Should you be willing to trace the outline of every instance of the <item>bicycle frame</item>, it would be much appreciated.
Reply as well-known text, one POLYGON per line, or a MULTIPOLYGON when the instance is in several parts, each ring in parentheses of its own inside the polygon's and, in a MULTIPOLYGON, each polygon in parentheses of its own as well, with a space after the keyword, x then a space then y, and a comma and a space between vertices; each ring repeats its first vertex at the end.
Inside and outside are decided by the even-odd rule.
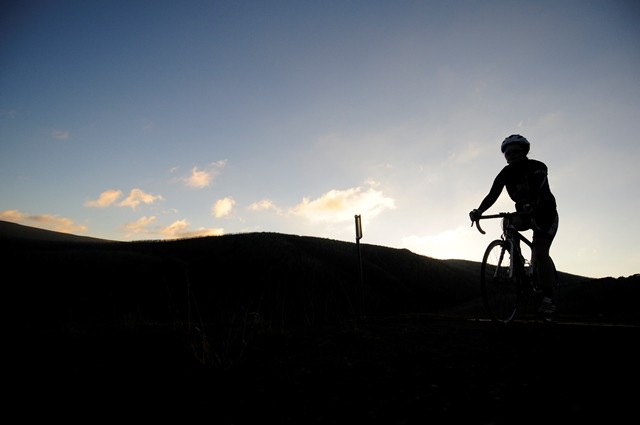
MULTIPOLYGON (((479 224, 480 219, 502 218, 502 233, 500 238, 489 243, 481 264, 481 281, 482 295, 488 312, 493 321, 500 323, 507 323, 513 320, 522 303, 529 298, 528 294, 540 295, 535 271, 534 256, 534 243, 522 234, 515 226, 511 218, 519 216, 524 216, 528 214, 514 212, 508 213, 503 212, 497 214, 482 216, 472 222, 482 234, 486 233, 479 224), (531 256, 529 260, 523 256, 521 242, 531 249, 531 256)), ((549 322, 551 318, 543 318, 549 322)))
MULTIPOLYGON (((529 214, 521 213, 510 213, 502 212, 497 214, 481 216, 477 221, 472 222, 472 227, 475 222, 478 231, 483 234, 487 233, 481 228, 479 220, 484 219, 502 218, 503 219, 501 239, 510 242, 510 255, 511 259, 510 270, 510 277, 513 277, 516 271, 513 263, 515 258, 520 258, 523 266, 526 264, 526 260, 522 254, 521 248, 519 242, 524 242, 533 252, 533 242, 520 233, 513 224, 509 222, 509 219, 516 216, 526 216, 529 214)), ((531 261, 530 262, 530 266, 532 266, 531 261)))
MULTIPOLYGON (((503 226, 503 230, 502 239, 510 242, 510 248, 511 264, 510 277, 513 277, 513 274, 518 272, 514 266, 515 259, 519 259, 519 263, 522 267, 522 272, 524 272, 524 268, 526 265, 527 260, 522 253, 520 242, 524 242, 533 252, 533 243, 518 231, 511 223, 506 226, 503 226)), ((529 266, 533 267, 532 261, 529 259, 529 266)))

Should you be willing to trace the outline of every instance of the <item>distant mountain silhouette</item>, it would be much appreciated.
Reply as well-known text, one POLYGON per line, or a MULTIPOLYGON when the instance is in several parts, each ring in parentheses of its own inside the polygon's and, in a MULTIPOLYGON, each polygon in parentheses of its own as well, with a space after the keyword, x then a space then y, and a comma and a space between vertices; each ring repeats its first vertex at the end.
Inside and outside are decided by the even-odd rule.
POLYGON ((0 239, 18 239, 40 241, 73 242, 93 242, 106 241, 103 239, 95 238, 48 230, 22 225, 15 223, 0 220, 0 239))
MULTIPOLYGON (((0 221, 0 243, 6 276, 12 276, 6 294, 16 315, 33 324, 88 323, 95 324, 200 322, 230 325, 252 321, 268 327, 283 327, 342 321, 365 316, 383 316, 405 314, 453 314, 466 317, 484 317, 479 288, 479 262, 460 260, 438 260, 402 249, 360 243, 363 273, 361 277, 356 244, 323 238, 272 233, 248 233, 165 241, 116 242, 55 232, 0 221)), ((636 300, 640 288, 637 275, 624 279, 594 279, 560 272, 564 315, 637 317, 636 308, 630 300, 636 300)))

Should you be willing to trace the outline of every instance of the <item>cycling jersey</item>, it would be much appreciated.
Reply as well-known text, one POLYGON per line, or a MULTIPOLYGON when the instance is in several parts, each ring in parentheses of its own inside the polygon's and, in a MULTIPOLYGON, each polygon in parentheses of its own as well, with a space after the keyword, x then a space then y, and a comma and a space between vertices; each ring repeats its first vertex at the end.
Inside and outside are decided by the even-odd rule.
POLYGON ((489 192, 480 205, 479 210, 484 212, 494 204, 505 186, 510 197, 515 203, 516 211, 525 212, 525 205, 529 204, 533 209, 532 217, 538 227, 547 228, 552 225, 557 218, 557 211, 556 200, 550 189, 547 177, 547 166, 539 161, 526 158, 512 163, 504 167, 496 177, 489 192))

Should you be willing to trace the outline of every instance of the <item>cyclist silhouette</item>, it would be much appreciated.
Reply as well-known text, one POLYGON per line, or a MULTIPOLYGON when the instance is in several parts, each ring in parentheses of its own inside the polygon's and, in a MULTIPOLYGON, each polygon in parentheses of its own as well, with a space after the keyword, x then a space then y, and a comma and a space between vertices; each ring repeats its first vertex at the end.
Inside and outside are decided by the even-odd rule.
POLYGON ((481 215, 495 203, 505 186, 510 197, 515 203, 516 211, 527 214, 519 217, 514 224, 519 231, 533 229, 533 240, 532 260, 536 265, 538 274, 538 284, 543 290, 543 299, 540 308, 541 313, 549 314, 555 312, 556 307, 553 300, 553 288, 555 277, 553 262, 549 255, 550 247, 558 229, 559 217, 557 211, 556 200, 550 189, 547 177, 548 169, 544 163, 527 157, 530 149, 530 143, 526 138, 518 134, 513 134, 502 141, 501 150, 508 164, 501 170, 494 180, 488 195, 483 199, 479 207, 468 214, 474 223, 481 215))

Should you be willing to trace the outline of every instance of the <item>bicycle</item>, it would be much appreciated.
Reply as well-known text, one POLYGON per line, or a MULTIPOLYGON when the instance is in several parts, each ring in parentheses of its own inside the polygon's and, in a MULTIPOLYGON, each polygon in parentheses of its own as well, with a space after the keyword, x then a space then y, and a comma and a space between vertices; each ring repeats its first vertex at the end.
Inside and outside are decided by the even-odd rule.
MULTIPOLYGON (((542 297, 542 290, 537 283, 537 272, 535 264, 531 264, 531 260, 523 256, 520 241, 528 246, 532 253, 533 243, 517 230, 513 223, 513 217, 528 215, 524 213, 510 212, 502 212, 497 214, 481 216, 473 222, 480 233, 487 234, 480 226, 480 219, 502 218, 502 238, 491 241, 486 248, 481 265, 481 292, 485 308, 492 321, 503 324, 513 321, 518 313, 528 305, 533 307, 537 313, 542 297)), ((553 288, 553 296, 554 302, 558 307, 559 289, 557 271, 553 264, 555 276, 553 288)), ((537 314, 545 323, 554 321, 556 314, 537 314)))

